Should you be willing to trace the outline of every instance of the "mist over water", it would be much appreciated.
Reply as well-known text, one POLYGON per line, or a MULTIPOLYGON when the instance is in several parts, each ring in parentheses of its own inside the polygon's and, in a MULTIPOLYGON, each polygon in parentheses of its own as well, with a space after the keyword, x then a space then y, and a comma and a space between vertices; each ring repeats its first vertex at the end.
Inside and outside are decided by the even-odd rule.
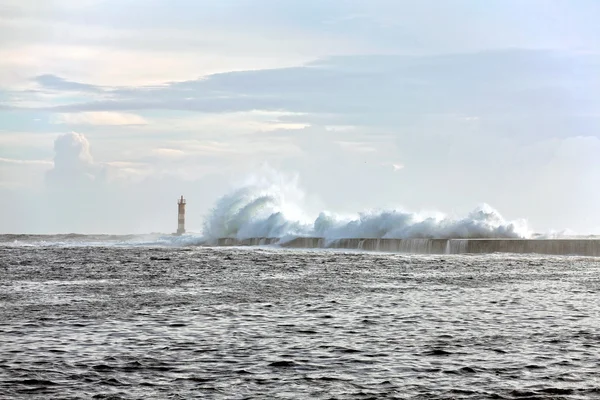
POLYGON ((316 236, 328 239, 353 238, 389 238, 398 239, 421 238, 531 238, 532 232, 525 220, 507 221, 497 210, 485 203, 478 206, 464 217, 452 217, 441 213, 407 211, 402 208, 366 210, 353 215, 343 215, 329 211, 323 211, 312 217, 303 208, 304 193, 300 189, 296 179, 287 179, 281 175, 271 171, 259 178, 253 178, 220 198, 205 219, 203 234, 205 239, 210 240, 227 237, 241 240, 256 237, 272 237, 283 238, 301 236, 316 236))

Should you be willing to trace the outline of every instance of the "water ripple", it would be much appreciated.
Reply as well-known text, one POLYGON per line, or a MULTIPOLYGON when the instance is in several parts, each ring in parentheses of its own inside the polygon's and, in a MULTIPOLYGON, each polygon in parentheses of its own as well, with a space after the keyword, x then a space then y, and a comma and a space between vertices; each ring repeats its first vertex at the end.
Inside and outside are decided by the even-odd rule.
POLYGON ((111 248, 83 247, 0 247, 0 398, 65 399, 309 398, 520 399, 579 399, 600 398, 600 302, 600 262, 591 258, 500 255, 474 256, 420 256, 351 252, 219 248, 215 249, 111 248))

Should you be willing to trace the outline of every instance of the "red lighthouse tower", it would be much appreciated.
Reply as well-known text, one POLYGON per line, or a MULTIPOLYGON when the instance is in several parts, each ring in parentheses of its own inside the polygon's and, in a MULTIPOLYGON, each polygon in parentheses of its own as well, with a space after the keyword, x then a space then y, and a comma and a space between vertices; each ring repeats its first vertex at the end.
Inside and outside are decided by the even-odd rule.
POLYGON ((180 199, 179 199, 177 203, 178 205, 178 228, 176 234, 179 235, 185 233, 185 209, 186 201, 182 195, 180 199))

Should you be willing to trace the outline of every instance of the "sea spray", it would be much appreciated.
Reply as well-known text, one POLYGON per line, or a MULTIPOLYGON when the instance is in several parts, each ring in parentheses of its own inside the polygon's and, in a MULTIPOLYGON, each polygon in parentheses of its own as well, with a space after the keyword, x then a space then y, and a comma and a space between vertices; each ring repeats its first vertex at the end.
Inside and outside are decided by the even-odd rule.
POLYGON ((299 236, 311 232, 310 221, 304 217, 302 209, 297 205, 303 201, 303 193, 299 188, 296 178, 286 177, 267 167, 262 167, 261 174, 252 176, 245 180, 240 187, 234 189, 220 198, 204 221, 203 236, 210 240, 225 237, 244 239, 255 237, 283 237, 289 235, 299 236))
POLYGON ((341 216, 335 213, 324 211, 311 221, 302 210, 304 195, 299 188, 297 179, 291 179, 272 171, 247 180, 239 187, 221 197, 205 219, 203 235, 209 242, 224 237, 234 238, 240 240, 256 237, 276 237, 289 239, 295 237, 320 237, 330 240, 345 238, 425 239, 440 238, 530 238, 532 233, 525 220, 506 221, 499 212, 487 204, 483 204, 477 207, 464 218, 452 218, 440 213, 417 213, 398 209, 365 211, 353 216, 341 216))

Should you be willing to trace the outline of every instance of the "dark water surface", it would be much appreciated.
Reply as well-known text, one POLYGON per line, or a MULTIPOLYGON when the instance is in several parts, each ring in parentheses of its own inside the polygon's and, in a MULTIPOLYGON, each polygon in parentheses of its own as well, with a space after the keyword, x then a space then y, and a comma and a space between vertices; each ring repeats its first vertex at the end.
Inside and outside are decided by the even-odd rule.
POLYGON ((600 398, 600 260, 588 258, 496 255, 478 256, 419 256, 349 252, 226 248, 22 247, 0 246, 0 399, 56 399, 77 398, 172 399, 316 398, 329 399, 434 398, 579 399, 600 398))

